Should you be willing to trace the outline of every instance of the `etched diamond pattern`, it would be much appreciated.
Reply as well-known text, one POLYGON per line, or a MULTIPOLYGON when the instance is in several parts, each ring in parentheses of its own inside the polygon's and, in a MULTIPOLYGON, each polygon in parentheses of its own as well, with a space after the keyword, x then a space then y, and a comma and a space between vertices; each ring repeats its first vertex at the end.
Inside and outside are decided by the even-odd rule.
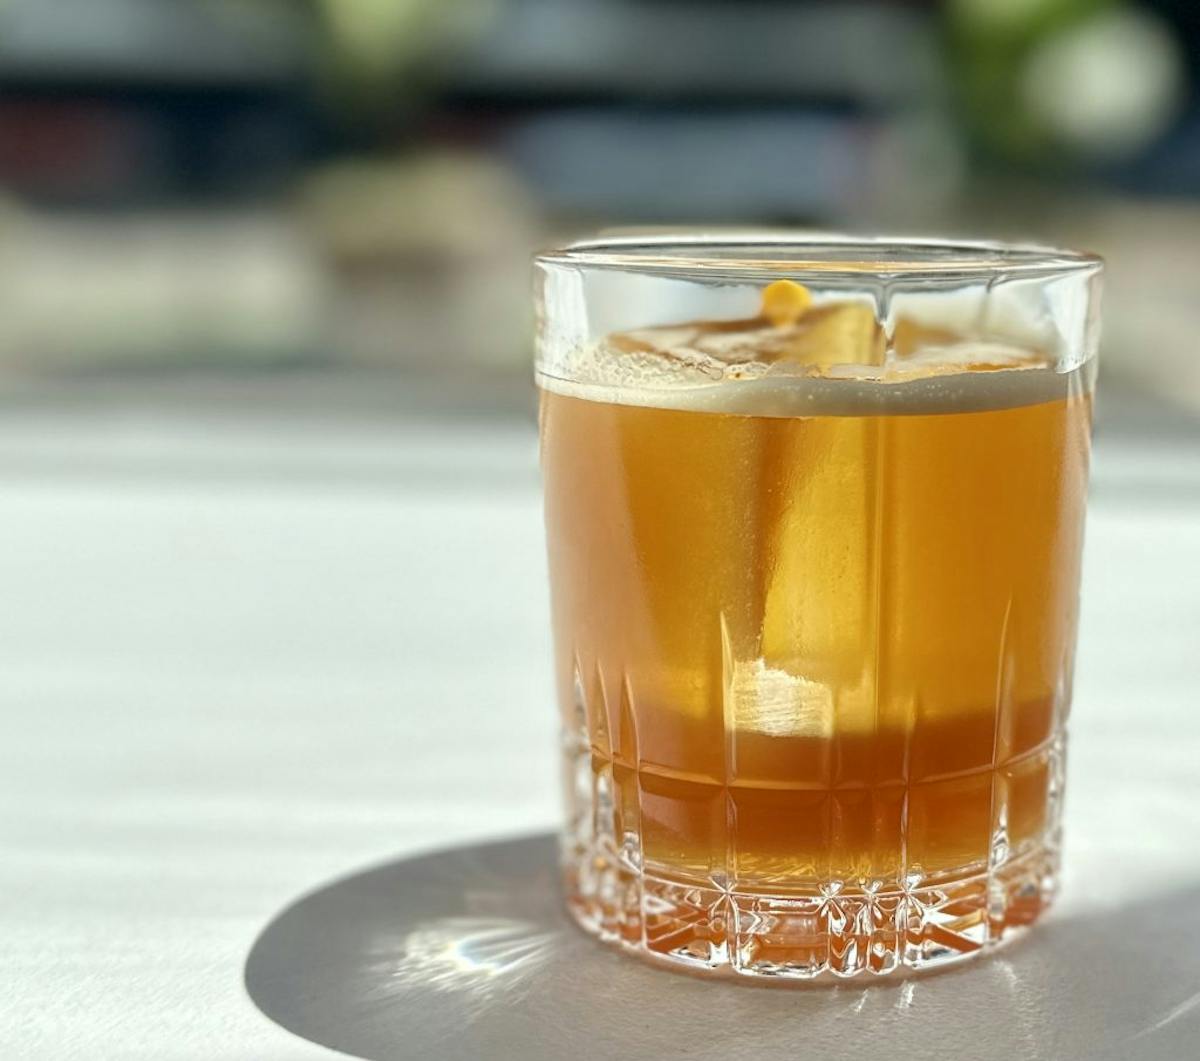
POLYGON ((576 696, 563 737, 568 819, 563 839, 564 877, 570 911, 584 928, 602 939, 649 958, 702 971, 779 979, 883 975, 902 967, 923 968, 965 959, 999 943, 1036 919, 1053 897, 1057 882, 1065 735, 1059 730, 1041 745, 989 769, 974 768, 952 777, 888 784, 876 790, 839 788, 831 783, 755 790, 664 773, 639 758, 636 717, 628 682, 613 690, 614 705, 598 670, 585 680, 577 667, 576 696), (801 877, 771 876, 760 859, 753 880, 741 868, 739 843, 754 847, 757 830, 774 815, 799 812, 788 828, 797 842, 831 850, 823 865, 808 865, 801 877), (887 879, 833 877, 830 867, 851 865, 837 850, 866 844, 870 826, 889 836, 902 826, 905 855, 896 859, 904 874, 887 879), (926 874, 919 854, 935 847, 946 811, 958 798, 970 805, 968 836, 979 836, 978 849, 964 846, 960 868, 926 874), (722 865, 696 865, 671 847, 680 827, 710 838, 709 850, 726 850, 722 865))

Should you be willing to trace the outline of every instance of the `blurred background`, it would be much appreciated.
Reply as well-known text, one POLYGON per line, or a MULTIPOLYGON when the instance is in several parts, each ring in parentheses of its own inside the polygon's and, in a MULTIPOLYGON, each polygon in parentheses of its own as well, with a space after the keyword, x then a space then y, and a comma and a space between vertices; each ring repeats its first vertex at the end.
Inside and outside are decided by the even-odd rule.
POLYGON ((270 404, 318 386, 378 398, 381 371, 389 397, 422 412, 529 408, 527 260, 533 247, 619 224, 802 225, 852 230, 1031 237, 1094 249, 1110 258, 1105 377, 1111 387, 1155 396, 1182 413, 1200 411, 1200 361, 1191 351, 1200 320, 1200 75, 1200 7, 1188 0, 826 0, 0 0, 0 366, 8 383, 72 386, 85 376, 89 395, 169 376, 238 379, 240 400, 270 404))
POLYGON ((0 1054, 21 1057, 299 1057, 250 1006, 235 972, 259 929, 292 895, 370 860, 558 823, 557 760, 531 372, 530 251, 617 225, 798 225, 873 232, 1031 238, 1099 251, 1109 263, 1069 807, 1092 811, 1104 829, 1072 826, 1066 894, 1101 903, 1123 875, 1103 860, 1117 834, 1126 863, 1169 881, 1200 809, 1194 717, 1200 590, 1200 2, 1181 0, 0 0, 0 807, 0 894, 0 931, 15 962, 0 997, 18 1025, 0 1029, 0 1054), (1121 788, 1132 754, 1153 765, 1165 789, 1121 788))

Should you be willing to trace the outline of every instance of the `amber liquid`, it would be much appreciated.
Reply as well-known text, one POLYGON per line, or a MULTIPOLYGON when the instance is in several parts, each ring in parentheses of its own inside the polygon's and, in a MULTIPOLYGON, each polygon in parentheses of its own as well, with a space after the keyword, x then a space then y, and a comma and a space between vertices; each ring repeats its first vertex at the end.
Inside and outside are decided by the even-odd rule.
POLYGON ((674 879, 730 881, 743 891, 779 892, 813 882, 925 879, 986 863, 995 843, 1015 852, 1044 833, 1053 785, 1051 748, 1069 704, 1091 415, 1091 395, 1075 388, 1052 400, 964 413, 948 408, 891 415, 753 416, 611 403, 542 391, 541 430, 559 694, 567 727, 585 727, 594 769, 611 771, 617 836, 633 837, 646 869, 674 879))

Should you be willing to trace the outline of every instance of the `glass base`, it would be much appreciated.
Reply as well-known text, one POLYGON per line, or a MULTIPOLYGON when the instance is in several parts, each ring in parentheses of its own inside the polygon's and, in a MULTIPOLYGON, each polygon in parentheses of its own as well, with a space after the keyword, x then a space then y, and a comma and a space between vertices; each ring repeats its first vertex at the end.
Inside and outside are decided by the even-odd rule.
POLYGON ((569 843, 564 852, 564 878, 568 909, 581 928, 603 941, 652 960, 697 973, 791 980, 878 975, 940 967, 976 956, 1008 939, 1036 920, 1054 896, 1058 873, 1058 844, 1057 835, 1045 837, 990 869, 978 866, 932 878, 908 881, 901 889, 849 887, 839 882, 786 894, 747 893, 721 887, 717 882, 674 879, 640 868, 605 845, 569 843))

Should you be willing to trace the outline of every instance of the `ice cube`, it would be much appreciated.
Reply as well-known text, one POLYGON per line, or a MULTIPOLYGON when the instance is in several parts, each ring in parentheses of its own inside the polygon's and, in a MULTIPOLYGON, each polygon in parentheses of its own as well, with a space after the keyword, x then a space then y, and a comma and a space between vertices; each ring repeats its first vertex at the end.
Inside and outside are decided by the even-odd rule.
POLYGON ((883 378, 890 381, 974 372, 979 372, 1048 367, 1050 362, 1041 352, 1003 343, 956 339, 953 335, 948 343, 924 345, 901 358, 890 361, 883 378))
POLYGON ((696 325, 674 327, 652 328, 613 334, 596 347, 579 352, 574 370, 590 382, 606 386, 658 388, 719 381, 724 377, 726 365, 695 347, 696 325))
POLYGON ((884 335, 871 305, 859 302, 837 302, 814 308, 800 318, 776 360, 824 370, 836 365, 854 364, 879 365, 883 363, 885 350, 884 335))
POLYGON ((902 317, 897 320, 893 330, 892 345, 892 353, 901 358, 907 358, 930 346, 945 346, 959 341, 961 336, 946 328, 927 326, 907 317, 902 317))
POLYGON ((744 327, 737 330, 706 327, 696 336, 695 345, 698 350, 730 366, 773 361, 786 347, 787 337, 758 320, 744 322, 744 327))

